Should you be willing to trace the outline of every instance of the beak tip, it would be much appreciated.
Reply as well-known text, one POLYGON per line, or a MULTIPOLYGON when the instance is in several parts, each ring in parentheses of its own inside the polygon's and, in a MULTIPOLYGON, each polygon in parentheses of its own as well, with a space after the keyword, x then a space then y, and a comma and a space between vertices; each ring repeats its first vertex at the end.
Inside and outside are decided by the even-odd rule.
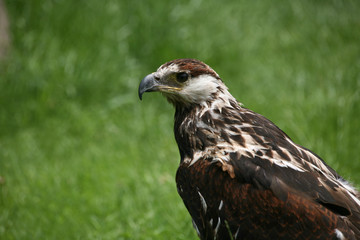
POLYGON ((153 89, 156 85, 156 83, 152 74, 150 74, 145 77, 145 79, 144 77, 140 84, 138 90, 138 95, 140 100, 142 100, 143 93, 151 91, 153 91, 153 89))

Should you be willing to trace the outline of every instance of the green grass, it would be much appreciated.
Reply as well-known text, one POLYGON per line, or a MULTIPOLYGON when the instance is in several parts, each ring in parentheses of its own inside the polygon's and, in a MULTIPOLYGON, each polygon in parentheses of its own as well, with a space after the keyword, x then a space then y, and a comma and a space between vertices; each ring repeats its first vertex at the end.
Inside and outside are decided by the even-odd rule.
POLYGON ((268 117, 283 129, 298 143, 314 151, 321 156, 342 175, 359 186, 360 182, 359 136, 360 98, 360 3, 356 1, 303 1, 299 2, 235 1, 186 1, 179 3, 168 1, 98 1, 92 0, 74 1, 6 0, 11 23, 12 49, 6 62, 1 63, 0 72, 0 239, 197 239, 190 218, 177 192, 174 179, 179 157, 172 132, 173 110, 159 94, 144 95, 144 101, 140 102, 137 96, 137 87, 142 78, 161 64, 174 58, 191 57, 205 61, 220 74, 236 98, 250 108, 268 117))

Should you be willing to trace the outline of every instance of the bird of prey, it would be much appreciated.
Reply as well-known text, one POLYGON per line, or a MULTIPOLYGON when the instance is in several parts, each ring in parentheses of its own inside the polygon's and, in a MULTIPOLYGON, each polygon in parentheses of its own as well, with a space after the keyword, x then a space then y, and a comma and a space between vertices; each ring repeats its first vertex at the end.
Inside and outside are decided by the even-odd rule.
POLYGON ((138 92, 141 100, 144 92, 160 91, 175 108, 174 134, 180 153, 180 164, 176 174, 177 190, 192 218, 193 225, 200 239, 339 239, 360 239, 360 193, 313 152, 293 142, 286 134, 267 118, 244 107, 229 93, 228 89, 217 73, 203 62, 193 59, 176 59, 162 65, 154 72, 146 76, 140 83, 138 92))

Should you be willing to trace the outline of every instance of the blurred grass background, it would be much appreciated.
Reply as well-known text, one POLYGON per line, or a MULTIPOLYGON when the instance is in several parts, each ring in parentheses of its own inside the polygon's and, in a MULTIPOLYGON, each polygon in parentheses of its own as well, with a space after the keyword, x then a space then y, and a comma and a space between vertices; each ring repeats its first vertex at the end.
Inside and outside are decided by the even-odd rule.
POLYGON ((360 1, 310 1, 214 1, 190 0, 175 3, 171 1, 108 0, 104 1, 88 0, 30 0, 5 0, 10 21, 11 48, 5 61, 0 64, 0 239, 197 239, 190 218, 177 193, 174 180, 179 158, 177 147, 173 137, 173 110, 159 94, 145 95, 143 103, 138 100, 137 89, 140 80, 164 62, 177 58, 190 57, 205 61, 220 74, 234 96, 248 107, 268 117, 284 130, 298 143, 313 150, 342 175, 359 186, 360 182, 359 136, 360 132, 360 1))

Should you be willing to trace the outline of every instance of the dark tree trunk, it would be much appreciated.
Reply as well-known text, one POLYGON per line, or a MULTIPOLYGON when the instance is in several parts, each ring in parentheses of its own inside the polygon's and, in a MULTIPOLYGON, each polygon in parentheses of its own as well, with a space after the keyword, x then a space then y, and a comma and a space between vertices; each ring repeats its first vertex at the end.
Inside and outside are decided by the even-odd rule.
POLYGON ((10 43, 9 30, 9 22, 5 5, 3 1, 4 0, 0 0, 0 60, 2 60, 5 58, 9 48, 10 43))

